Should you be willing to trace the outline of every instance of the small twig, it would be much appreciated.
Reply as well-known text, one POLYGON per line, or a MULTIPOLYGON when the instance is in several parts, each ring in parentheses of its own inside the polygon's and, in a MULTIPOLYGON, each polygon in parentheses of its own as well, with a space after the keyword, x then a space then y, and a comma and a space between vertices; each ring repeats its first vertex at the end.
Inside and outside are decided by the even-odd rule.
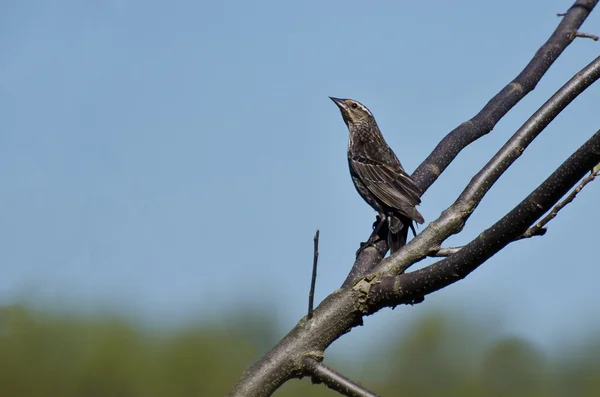
POLYGON ((318 248, 319 240, 319 231, 317 228, 315 235, 313 239, 314 243, 313 264, 311 282, 309 294, 308 312, 307 317, 310 321, 313 315, 314 301, 314 295, 316 282, 318 258, 319 254, 318 248))
POLYGON ((597 41, 600 39, 598 36, 586 33, 580 32, 576 31, 578 32, 574 32, 570 34, 571 39, 573 39, 577 37, 582 38, 587 38, 597 41))
POLYGON ((600 167, 596 166, 591 173, 583 179, 579 185, 566 196, 566 198, 554 206, 550 213, 533 226, 532 226, 521 236, 518 239, 528 238, 539 235, 545 234, 546 230, 545 225, 557 216, 558 212, 574 200, 577 195, 585 186, 596 178, 600 171, 600 167))
POLYGON ((527 231, 513 241, 517 241, 523 239, 539 236, 543 236, 547 233, 547 228, 545 227, 539 227, 538 229, 537 225, 533 225, 535 226, 530 227, 527 231))
POLYGON ((328 367, 321 362, 310 356, 306 356, 304 359, 304 363, 310 372, 311 374, 311 379, 313 383, 322 383, 331 389, 345 396, 352 397, 377 397, 379 396, 365 389, 359 385, 328 367))
POLYGON ((452 255, 459 251, 462 247, 463 246, 458 246, 460 247, 451 247, 443 248, 431 249, 429 253, 428 254, 429 257, 447 257, 452 255))

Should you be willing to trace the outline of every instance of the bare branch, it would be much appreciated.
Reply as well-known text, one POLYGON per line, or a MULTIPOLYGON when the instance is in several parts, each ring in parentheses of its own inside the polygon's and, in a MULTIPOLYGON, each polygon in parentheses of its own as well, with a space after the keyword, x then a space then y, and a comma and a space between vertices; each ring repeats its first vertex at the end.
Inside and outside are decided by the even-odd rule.
MULTIPOLYGON (((570 34, 577 31, 599 0, 577 0, 566 13, 562 14, 563 18, 553 33, 547 41, 537 52, 520 74, 489 101, 478 114, 468 121, 463 123, 448 134, 437 146, 422 164, 413 172, 412 177, 424 193, 464 148, 476 140, 490 132, 499 121, 509 111, 535 87, 550 67, 574 39, 570 34)), ((373 271, 374 267, 382 260, 388 249, 386 241, 381 241, 376 248, 370 247, 361 251, 344 283, 343 287, 351 285, 353 281, 373 271)))
POLYGON ((463 123, 447 135, 427 158, 411 175, 423 192, 432 184, 462 150, 469 144, 490 132, 500 119, 534 88, 553 63, 573 40, 572 33, 577 31, 597 3, 597 0, 578 0, 573 4, 547 42, 538 50, 533 58, 519 75, 488 102, 480 112, 468 121, 463 123))
POLYGON ((257 397, 270 395, 288 379, 303 376, 306 370, 303 360, 307 354, 321 354, 331 343, 354 327, 362 324, 362 318, 384 307, 417 302, 424 296, 455 282, 464 277, 521 234, 564 196, 572 186, 576 185, 587 171, 600 162, 600 131, 598 131, 548 178, 525 199, 503 218, 453 255, 425 268, 397 276, 389 276, 376 274, 364 277, 351 288, 339 289, 327 297, 315 310, 311 322, 304 319, 273 348, 247 370, 231 392, 229 396, 257 397))
POLYGON ((313 243, 314 248, 313 253, 313 265, 312 270, 311 283, 309 293, 309 298, 307 319, 311 319, 313 315, 314 301, 314 295, 316 282, 319 251, 318 252, 319 238, 319 231, 317 228, 315 235, 313 239, 314 245, 313 243))
POLYGON ((557 216, 560 210, 561 210, 575 199, 577 195, 586 185, 594 180, 597 176, 597 172, 591 172, 588 176, 584 178, 580 184, 573 190, 569 193, 567 197, 556 205, 549 214, 533 226, 528 229, 525 233, 519 237, 519 239, 528 238, 541 234, 545 234, 545 225, 557 216))
MULTIPOLYGON (((446 286, 462 278, 521 234, 546 212, 600 160, 600 130, 524 201, 492 227, 454 254, 428 267, 397 276, 404 263, 413 263, 426 256, 430 248, 440 246, 447 236, 460 230, 469 214, 469 203, 451 207, 408 244, 381 267, 374 267, 383 271, 352 280, 351 286, 334 291, 315 308, 310 322, 305 317, 273 348, 246 370, 228 396, 261 397, 269 396, 289 379, 302 377, 309 373, 305 359, 307 355, 322 356, 325 349, 338 338, 363 322, 363 317, 387 306, 421 301, 423 296, 446 286)), ((498 94, 472 119, 452 131, 417 169, 413 176, 423 192, 433 183, 464 147, 489 132, 504 115, 537 84, 546 71, 571 41, 570 32, 576 32, 598 0, 577 0, 546 44, 540 48, 532 60, 516 79, 498 94)), ((355 268, 372 269, 388 249, 383 245, 362 250, 355 264, 355 268)), ((573 83, 577 88, 564 98, 555 98, 557 102, 549 108, 546 116, 552 118, 573 99, 568 96, 581 88, 584 82, 578 81, 573 83)), ((492 181, 503 173, 484 168, 469 186, 473 189, 477 183, 492 181)), ((521 150, 531 137, 520 136, 513 149, 521 150)), ((486 193, 480 187, 472 191, 468 189, 463 193, 472 198, 486 193)), ((535 120, 529 133, 536 135, 537 124, 545 126, 548 120, 535 120)), ((519 156, 509 150, 504 159, 511 162, 519 156)), ((501 159, 494 157, 492 163, 501 159)), ((589 80, 589 75, 582 80, 589 80)))
POLYGON ((304 363, 308 371, 312 374, 311 378, 313 383, 322 383, 331 389, 345 396, 352 397, 377 397, 379 396, 369 391, 333 370, 329 368, 321 362, 310 356, 305 356, 304 363))
MULTIPOLYGON (((352 285, 355 280, 369 273, 384 257, 388 250, 387 239, 387 235, 383 236, 381 234, 377 236, 374 230, 368 240, 376 242, 365 248, 361 247, 356 260, 350 272, 341 287, 346 287, 352 285)), ((378 231, 380 233, 387 233, 387 225, 378 231)))
POLYGON ((600 129, 525 199, 500 220, 453 255, 422 269, 396 276, 374 278, 369 289, 371 299, 370 310, 378 310, 379 307, 409 302, 445 287, 463 278, 507 245, 516 240, 538 219, 566 194, 582 177, 600 161, 600 129))
POLYGON ((459 251, 462 247, 448 247, 446 248, 431 249, 427 256, 434 257, 447 257, 452 255, 459 251))
POLYGON ((450 236, 459 232, 485 195, 500 177, 521 155, 524 151, 555 117, 580 94, 592 84, 600 78, 600 57, 598 57, 579 72, 564 85, 530 117, 480 171, 474 176, 458 198, 439 218, 429 224, 421 233, 398 252, 376 265, 373 271, 395 275, 400 274, 430 252, 431 247, 438 247, 450 236))
POLYGON ((377 311, 383 307, 420 301, 424 295, 431 293, 463 278, 489 258, 520 235, 565 195, 572 186, 576 185, 586 172, 600 162, 600 131, 598 131, 529 196, 501 220, 453 255, 425 268, 398 276, 390 276, 375 274, 364 277, 351 288, 345 288, 334 291, 315 309, 313 318, 309 321, 303 319, 273 348, 246 370, 229 395, 242 397, 260 397, 269 396, 290 378, 302 377, 305 372, 303 360, 307 354, 321 354, 335 340, 363 322, 363 317, 377 311))
POLYGON ((577 37, 582 38, 588 38, 593 40, 594 41, 598 41, 599 39, 599 37, 598 36, 586 33, 584 33, 577 31, 579 32, 572 33, 572 37, 575 38, 577 37))

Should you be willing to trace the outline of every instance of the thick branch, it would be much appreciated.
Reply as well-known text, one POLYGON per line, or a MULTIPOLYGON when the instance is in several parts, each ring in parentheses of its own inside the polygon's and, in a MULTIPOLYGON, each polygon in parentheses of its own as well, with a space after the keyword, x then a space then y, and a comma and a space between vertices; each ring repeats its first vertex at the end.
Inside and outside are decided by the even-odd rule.
POLYGON ((369 391, 333 370, 329 368, 321 362, 312 357, 308 356, 304 358, 304 363, 311 375, 312 383, 322 383, 331 389, 336 391, 345 396, 352 397, 378 397, 377 395, 369 391))
POLYGON ((447 286, 465 277, 488 259, 525 232, 528 228, 557 202, 591 169, 600 161, 600 131, 598 131, 581 147, 524 200, 499 221, 453 255, 423 269, 393 277, 383 277, 370 288, 371 311, 384 306, 410 302, 416 298, 424 296, 447 286))
POLYGON ((598 57, 579 72, 564 85, 545 103, 541 106, 492 158, 472 179, 456 201, 436 220, 430 223, 424 231, 401 250, 392 256, 381 261, 372 271, 377 272, 384 272, 390 275, 400 274, 417 261, 429 254, 432 247, 439 247, 445 239, 461 230, 467 220, 485 195, 500 177, 521 155, 529 145, 562 110, 587 88, 600 78, 600 57, 598 57))
MULTIPOLYGON (((361 250, 350 272, 342 285, 342 288, 352 285, 355 280, 371 272, 371 271, 384 257, 387 251, 388 251, 387 238, 380 238, 377 242, 372 245, 361 250)), ((385 226, 386 232, 387 230, 387 226, 385 226)), ((372 235, 369 239, 370 239, 374 236, 372 235)))
POLYGON ((574 39, 574 35, 597 3, 597 0, 578 0, 568 11, 548 41, 538 50, 533 58, 521 73, 486 104, 478 114, 468 121, 463 123, 446 136, 428 157, 415 171, 412 176, 422 191, 426 191, 455 158, 459 152, 471 143, 490 132, 502 117, 526 95, 533 90, 542 77, 564 50, 574 39))

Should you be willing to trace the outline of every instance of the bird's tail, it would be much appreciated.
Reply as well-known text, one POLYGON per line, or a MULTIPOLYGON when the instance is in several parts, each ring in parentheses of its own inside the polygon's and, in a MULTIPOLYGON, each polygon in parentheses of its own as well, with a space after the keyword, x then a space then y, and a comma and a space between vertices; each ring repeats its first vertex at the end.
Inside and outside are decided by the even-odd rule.
POLYGON ((409 229, 413 229, 414 233, 414 227, 412 224, 412 220, 406 217, 393 215, 388 218, 389 220, 388 245, 390 249, 390 254, 393 254, 400 249, 406 244, 409 229))

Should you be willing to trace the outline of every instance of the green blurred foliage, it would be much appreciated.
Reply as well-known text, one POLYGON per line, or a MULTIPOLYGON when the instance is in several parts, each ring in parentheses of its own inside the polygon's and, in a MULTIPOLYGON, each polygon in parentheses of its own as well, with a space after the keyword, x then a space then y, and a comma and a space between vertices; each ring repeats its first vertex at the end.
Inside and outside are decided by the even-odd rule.
MULTIPOLYGON (((199 324, 176 333, 158 334, 136 327, 121 318, 68 316, 36 312, 21 306, 0 307, 0 390, 2 396, 121 397, 196 396, 208 397, 224 395, 248 365, 274 343, 279 333, 274 320, 259 310, 245 310, 230 318, 229 327, 199 324)), ((557 397, 600 396, 600 338, 580 341, 578 350, 563 351, 551 358, 527 341, 512 337, 490 337, 490 330, 467 322, 459 316, 434 314, 425 316, 406 332, 399 333, 396 340, 384 338, 374 343, 372 351, 366 349, 364 361, 353 363, 340 359, 331 361, 328 356, 328 364, 382 396, 459 396, 463 397, 544 396, 557 397)), ((339 395, 321 385, 312 385, 308 379, 288 381, 275 395, 279 397, 311 396, 320 397, 339 395)))

